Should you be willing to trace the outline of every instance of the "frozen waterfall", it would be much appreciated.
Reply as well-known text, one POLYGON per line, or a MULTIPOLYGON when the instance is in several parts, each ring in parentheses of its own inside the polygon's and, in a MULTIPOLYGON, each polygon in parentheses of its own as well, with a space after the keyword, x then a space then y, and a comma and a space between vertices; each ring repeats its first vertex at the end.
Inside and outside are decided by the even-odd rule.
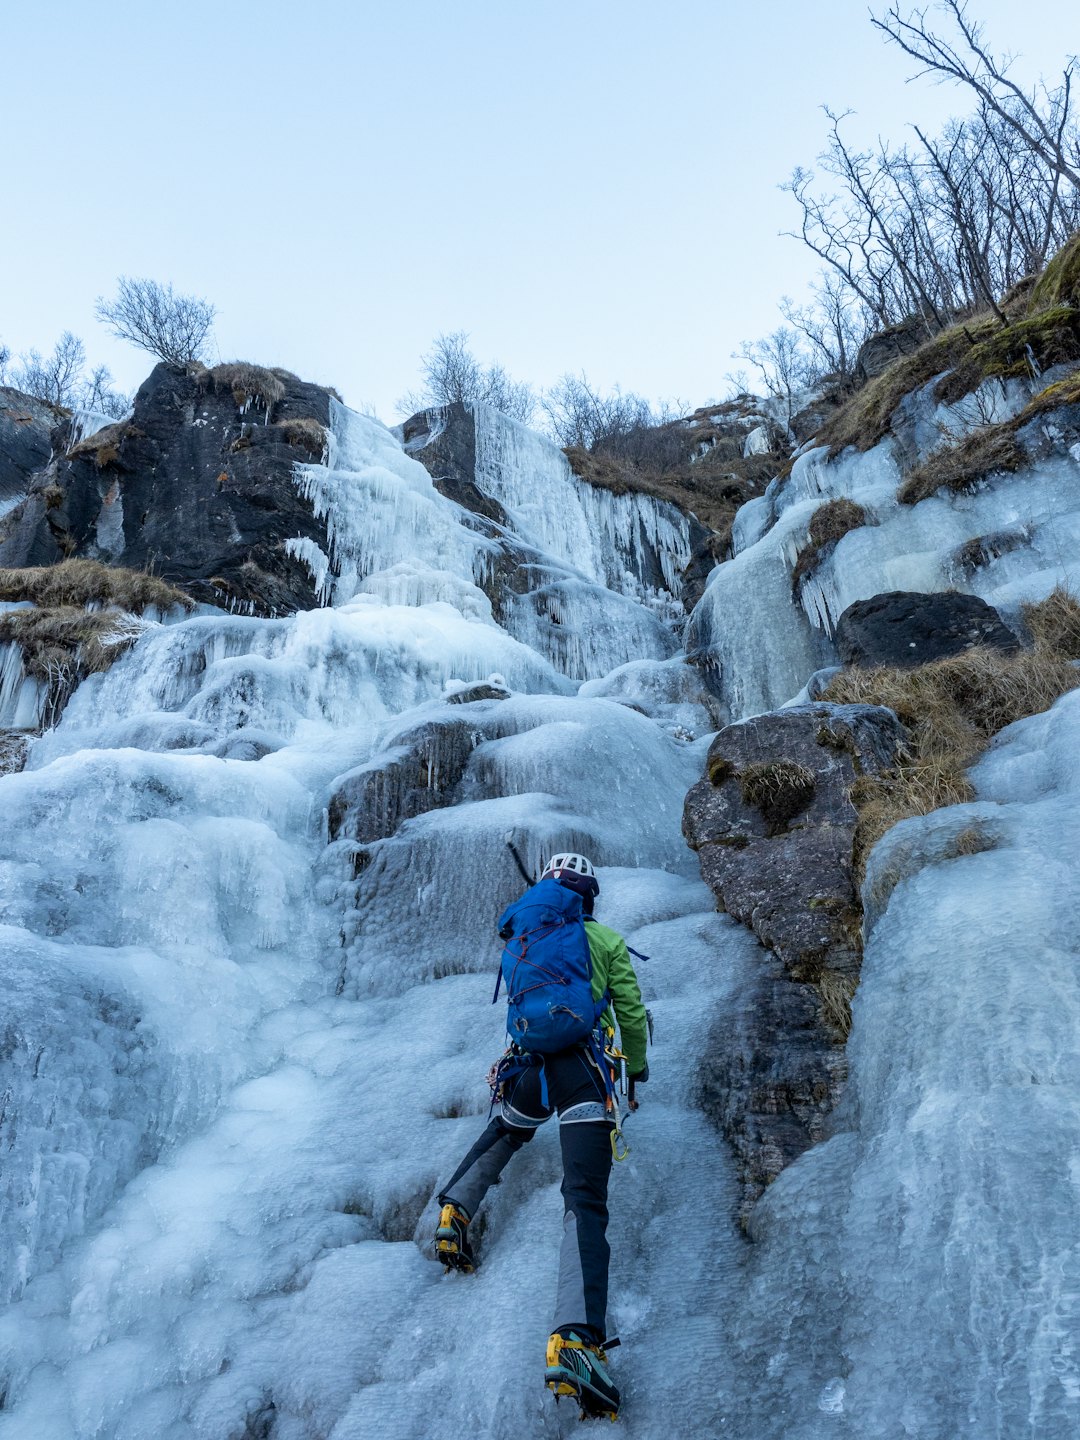
MULTIPOLYGON (((706 695, 672 621, 688 526, 669 505, 584 486, 554 446, 479 407, 477 478, 507 519, 486 525, 441 492, 386 428, 335 403, 326 464, 297 466, 296 482, 327 523, 328 547, 296 541, 326 606, 278 620, 212 613, 146 629, 111 670, 84 682, 18 774, 0 775, 0 925, 7 1001, 1 1079, 0 1440, 555 1440, 577 1424, 541 1385, 561 1217, 555 1126, 517 1157, 477 1226, 482 1263, 475 1276, 445 1275, 430 1250, 434 1193, 485 1119, 487 1068, 502 1047, 501 1007, 492 1009, 493 919, 521 887, 505 839, 534 867, 555 846, 587 847, 601 865, 600 915, 650 957, 639 973, 657 1028, 642 1109, 625 1124, 632 1154, 612 1174, 612 1329, 626 1440, 957 1440, 1072 1440, 1080 1413, 1076 1296, 1080 1294, 1076 770, 1080 699, 1012 728, 979 766, 977 802, 899 825, 875 851, 865 893, 870 932, 850 1051, 852 1078, 832 1136, 786 1169, 757 1206, 754 1246, 734 1226, 739 1190, 728 1148, 700 1110, 699 1060, 759 961, 752 935, 719 913, 679 832, 683 800, 719 719, 787 701, 828 657, 837 608, 890 582, 946 584, 957 546, 994 528, 1024 531, 969 583, 1001 603, 1049 589, 1073 540, 1077 472, 1063 462, 956 500, 898 508, 889 446, 831 464, 812 451, 739 518, 734 559, 715 570, 687 635, 716 692, 706 695), (789 573, 816 504, 840 492, 860 500, 879 523, 849 534, 798 597, 789 573), (957 852, 959 831, 978 831, 980 853, 957 852)), ((10 654, 0 656, 2 724, 31 725, 38 694, 10 654)), ((933 418, 916 412, 911 443, 926 444, 933 418)))
MULTIPOLYGON (((678 1415, 686 1432, 723 1410, 725 1346, 715 1321, 743 1244, 698 1203, 702 1183, 723 1212, 734 1186, 723 1144, 692 1105, 693 1054, 754 947, 714 906, 679 833, 683 793, 699 772, 708 713, 659 598, 635 574, 629 514, 673 581, 685 560, 686 525, 668 508, 588 490, 554 448, 489 420, 486 470, 514 524, 509 539, 535 557, 542 605, 521 597, 500 626, 486 590, 496 548, 379 424, 336 406, 328 464, 298 467, 297 482, 328 521, 330 553, 306 553, 331 607, 274 621, 206 613, 170 626, 150 624, 131 653, 78 688, 59 725, 34 743, 25 771, 1 779, 0 906, 8 995, 1 1130, 5 1154, 0 1436, 45 1440, 404 1437, 446 1434, 554 1434, 540 1375, 559 1232, 557 1135, 542 1135, 494 1198, 475 1285, 444 1275, 430 1252, 431 1194, 487 1110, 484 1073, 501 1046, 500 1012, 489 1006, 494 917, 519 886, 504 840, 513 834, 529 864, 569 841, 589 848, 603 867, 603 915, 652 956, 642 978, 659 1027, 652 1099, 628 1125, 633 1151, 613 1181, 613 1318, 625 1338, 628 1433, 649 1436, 678 1415), (419 815, 372 843, 327 838, 327 815, 342 787, 390 767, 418 727, 464 727, 469 733, 454 805, 419 815), (458 704, 469 683, 490 680, 512 696, 458 704), (483 1347, 499 1345, 499 1383, 468 1381, 493 1372, 483 1347), (644 1342, 665 1329, 682 1337, 676 1353, 644 1342), (699 1257, 677 1287, 668 1282, 686 1252, 699 1257)), ((4 670, 8 707, 30 703, 4 670)))

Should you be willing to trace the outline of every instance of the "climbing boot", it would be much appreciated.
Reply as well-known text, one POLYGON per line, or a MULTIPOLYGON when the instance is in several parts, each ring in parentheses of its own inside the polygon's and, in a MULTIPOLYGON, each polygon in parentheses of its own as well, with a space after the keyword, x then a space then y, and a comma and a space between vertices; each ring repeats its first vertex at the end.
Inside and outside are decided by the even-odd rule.
POLYGON ((475 1261, 468 1235, 469 1217, 452 1203, 442 1205, 438 1227, 435 1233, 435 1248, 437 1256, 447 1270, 456 1269, 469 1274, 475 1269, 475 1261))
POLYGON ((585 1341, 573 1331, 564 1336, 556 1332, 550 1336, 547 1347, 545 1382, 558 1401, 563 1394, 574 1397, 580 1405, 582 1418, 605 1416, 614 1421, 618 1414, 620 1399, 619 1392, 606 1371, 607 1355, 602 1347, 585 1341))

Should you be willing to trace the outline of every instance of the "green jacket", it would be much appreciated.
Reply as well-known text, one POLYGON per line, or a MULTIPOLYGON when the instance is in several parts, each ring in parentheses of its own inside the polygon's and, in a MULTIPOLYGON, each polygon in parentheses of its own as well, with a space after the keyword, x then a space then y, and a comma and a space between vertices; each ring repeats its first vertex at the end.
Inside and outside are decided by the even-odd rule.
POLYGON ((637 978, 624 939, 613 930, 590 918, 585 921, 592 962, 592 986, 594 999, 599 1000, 608 990, 614 1009, 614 1019, 610 1005, 602 1018, 603 1023, 613 1027, 617 1019, 622 1048, 626 1055, 628 1072, 634 1074, 642 1071, 646 1066, 647 1020, 637 978))

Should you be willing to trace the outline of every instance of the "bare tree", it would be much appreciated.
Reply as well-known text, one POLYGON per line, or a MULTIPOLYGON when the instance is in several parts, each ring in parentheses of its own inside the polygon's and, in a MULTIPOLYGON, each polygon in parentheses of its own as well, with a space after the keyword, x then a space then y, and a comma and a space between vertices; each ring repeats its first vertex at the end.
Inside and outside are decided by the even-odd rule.
POLYGON ((636 466, 663 472, 685 461, 685 434, 678 431, 675 423, 686 407, 674 407, 665 402, 656 407, 639 395, 616 388, 606 395, 594 387, 583 372, 580 376, 566 374, 542 396, 541 404, 546 416, 549 433, 565 448, 575 447, 629 462, 636 466))
POLYGON ((745 360, 755 367, 769 394, 785 402, 787 424, 791 422, 796 394, 814 382, 816 376, 813 363, 795 330, 787 327, 780 327, 763 340, 744 342, 740 350, 733 353, 732 358, 745 360))
POLYGON ((81 340, 70 332, 65 331, 49 356, 45 357, 33 349, 21 357, 21 363, 12 371, 11 382, 15 388, 38 399, 57 406, 70 407, 75 401, 81 373, 85 360, 85 349, 81 340))
POLYGON ((1080 187, 1080 144, 1070 121, 1071 87, 1077 61, 1072 57, 1063 70, 1061 87, 1051 90, 1042 83, 1028 92, 1008 76, 1009 62, 994 56, 985 45, 983 28, 969 17, 966 0, 944 0, 943 9, 951 16, 961 38, 958 45, 928 28, 926 10, 914 9, 905 18, 894 2, 882 18, 871 17, 872 24, 922 66, 920 73, 954 80, 972 90, 980 102, 1020 138, 1055 174, 1067 180, 1074 187, 1080 187))
POLYGON ((812 288, 810 302, 798 305, 789 297, 782 297, 779 308, 787 324, 802 335, 807 343, 806 362, 809 382, 815 384, 829 374, 847 378, 854 373, 858 350, 873 328, 867 308, 837 274, 828 270, 812 288))
POLYGON ((502 366, 496 363, 484 368, 469 348, 467 332, 458 331, 437 336, 431 348, 421 359, 421 370, 424 380, 424 388, 405 394, 398 402, 399 409, 406 415, 430 407, 455 403, 484 403, 523 423, 528 423, 536 409, 536 396, 530 384, 513 381, 502 366))
POLYGON ((7 368, 11 357, 11 353, 9 348, 0 341, 0 384, 6 383, 7 368))
POLYGON ((152 280, 120 277, 116 299, 109 302, 99 297, 95 309, 96 316, 116 335, 174 365, 183 365, 200 358, 205 352, 216 310, 210 303, 193 296, 176 294, 170 284, 164 285, 152 280))
POLYGON ((114 380, 107 366, 99 365, 92 370, 82 382, 78 392, 78 401, 81 409, 94 410, 118 419, 127 413, 131 405, 130 397, 114 389, 114 380))

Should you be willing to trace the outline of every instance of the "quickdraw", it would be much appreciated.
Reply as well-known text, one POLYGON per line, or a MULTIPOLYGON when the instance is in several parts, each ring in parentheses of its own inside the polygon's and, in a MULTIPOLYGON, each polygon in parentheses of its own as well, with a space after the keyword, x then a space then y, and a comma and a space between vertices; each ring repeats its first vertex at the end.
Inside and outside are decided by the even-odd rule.
POLYGON ((605 1108, 612 1118, 611 1145, 613 1159, 617 1162, 624 1160, 631 1151, 621 1128, 621 1114, 618 1095, 625 1092, 626 1078, 626 1057, 615 1044, 613 1027, 604 1027, 602 1039, 599 1031, 594 1031, 586 1047, 588 1059, 600 1075, 604 1087, 605 1099, 605 1108), (616 1074, 620 1079, 617 1087, 616 1074))

